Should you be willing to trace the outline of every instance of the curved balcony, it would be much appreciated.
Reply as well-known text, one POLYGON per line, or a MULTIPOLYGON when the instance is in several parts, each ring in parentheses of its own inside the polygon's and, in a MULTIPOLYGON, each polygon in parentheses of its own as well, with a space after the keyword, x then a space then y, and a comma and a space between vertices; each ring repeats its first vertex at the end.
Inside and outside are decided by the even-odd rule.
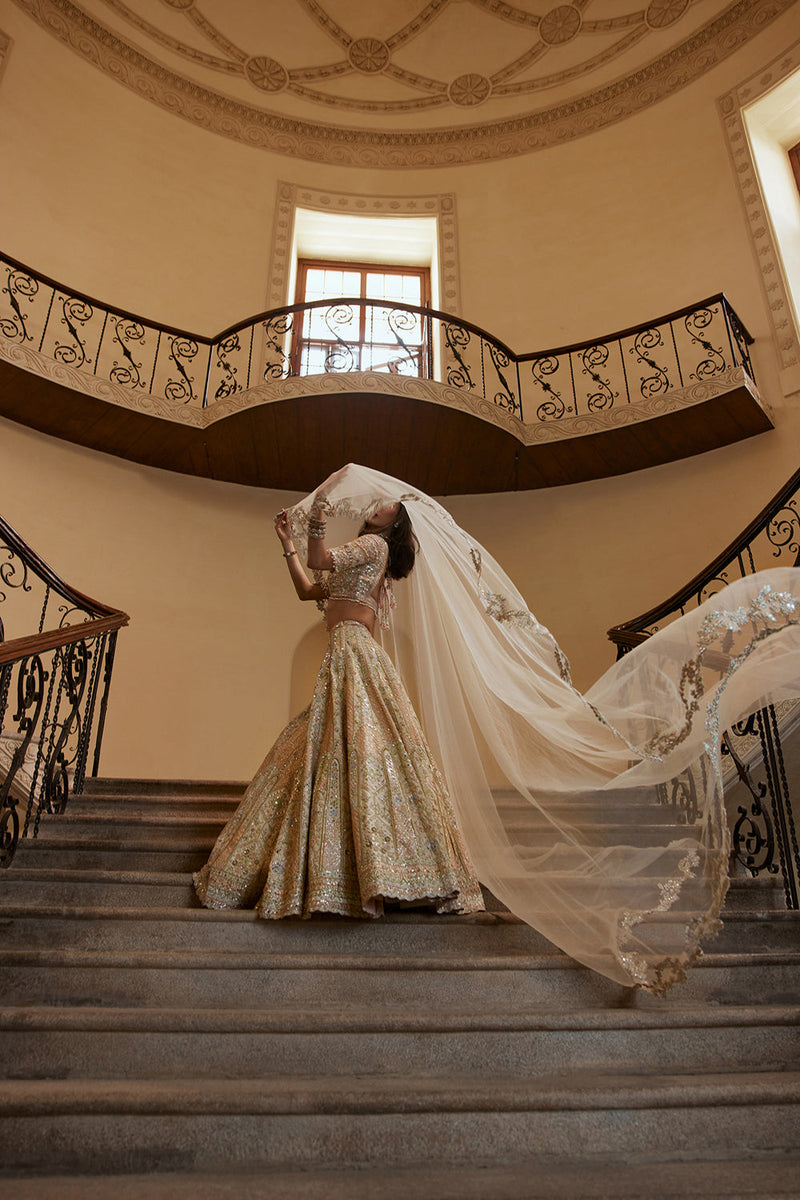
POLYGON ((50 434, 152 466, 246 484, 306 490, 345 461, 361 461, 410 480, 436 494, 531 489, 613 475, 690 456, 766 431, 773 425, 756 389, 748 349, 752 340, 722 293, 650 322, 589 342, 519 355, 485 330, 440 311, 382 301, 345 298, 284 307, 248 319, 211 338, 157 324, 75 292, 6 257, 0 260, 0 414, 50 434))

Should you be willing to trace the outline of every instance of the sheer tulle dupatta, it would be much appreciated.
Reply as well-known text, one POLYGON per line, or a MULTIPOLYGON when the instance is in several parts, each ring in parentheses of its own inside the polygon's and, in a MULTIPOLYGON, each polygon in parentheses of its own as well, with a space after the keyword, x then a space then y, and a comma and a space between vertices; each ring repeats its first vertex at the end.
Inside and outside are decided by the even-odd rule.
MULTIPOLYGON (((330 478, 317 494, 332 514, 360 520, 386 502, 401 499, 409 511, 421 549, 414 572, 399 588, 389 648, 418 703, 426 735, 441 766, 478 876, 508 907, 574 958, 614 980, 662 993, 685 974, 703 936, 714 930, 727 885, 728 830, 721 788, 720 737, 729 724, 764 704, 800 696, 800 570, 780 569, 741 579, 659 633, 615 664, 583 695, 572 686, 566 658, 497 563, 432 498, 381 472, 351 464, 330 478), (697 818, 692 824, 670 825, 668 802, 676 788, 692 796, 697 818)), ((290 512, 296 538, 303 541, 312 495, 290 512)))

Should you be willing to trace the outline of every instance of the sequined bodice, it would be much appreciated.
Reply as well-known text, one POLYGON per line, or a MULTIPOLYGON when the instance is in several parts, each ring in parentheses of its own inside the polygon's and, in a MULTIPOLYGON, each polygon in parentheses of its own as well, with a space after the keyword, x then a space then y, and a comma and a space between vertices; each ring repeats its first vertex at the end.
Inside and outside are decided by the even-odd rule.
POLYGON ((371 593, 383 575, 388 561, 388 546, 383 538, 375 534, 366 534, 350 542, 330 550, 334 566, 328 578, 329 600, 347 600, 365 604, 376 612, 376 605, 371 593))

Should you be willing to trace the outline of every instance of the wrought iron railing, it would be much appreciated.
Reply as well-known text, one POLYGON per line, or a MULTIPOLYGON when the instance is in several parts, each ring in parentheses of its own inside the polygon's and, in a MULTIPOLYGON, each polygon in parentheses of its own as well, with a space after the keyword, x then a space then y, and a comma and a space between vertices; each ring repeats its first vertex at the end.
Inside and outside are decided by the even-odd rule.
POLYGON ((214 338, 206 338, 115 309, 64 286, 7 257, 0 259, 0 334, 8 341, 20 344, 75 370, 105 379, 135 393, 157 396, 176 404, 204 408, 253 387, 293 377, 362 371, 416 376, 479 395, 499 409, 531 424, 546 424, 646 402, 740 368, 754 378, 748 350, 752 340, 723 293, 659 318, 601 338, 555 349, 518 354, 480 327, 432 308, 356 298, 324 300, 278 308, 238 323, 214 338))
POLYGON ((87 769, 97 774, 118 630, 129 622, 126 614, 86 597, 66 584, 28 547, 21 537, 0 518, 0 868, 9 866, 21 837, 37 835, 42 814, 63 812, 71 794, 81 793, 87 769), (6 640, 10 630, 25 630, 25 634, 6 640))
MULTIPOLYGON (((800 725, 800 703, 762 708, 725 732, 722 752, 728 755, 736 775, 750 793, 750 801, 738 807, 732 834, 734 855, 753 876, 765 873, 781 876, 787 908, 800 909, 800 852, 783 745, 800 725)), ((730 582, 770 567, 800 565, 800 474, 799 470, 732 544, 673 596, 649 611, 608 631, 609 638, 617 645, 619 657, 683 613, 695 608, 730 582)), ((679 820, 693 820, 696 816, 691 779, 684 786, 680 781, 661 799, 671 806, 679 820)))

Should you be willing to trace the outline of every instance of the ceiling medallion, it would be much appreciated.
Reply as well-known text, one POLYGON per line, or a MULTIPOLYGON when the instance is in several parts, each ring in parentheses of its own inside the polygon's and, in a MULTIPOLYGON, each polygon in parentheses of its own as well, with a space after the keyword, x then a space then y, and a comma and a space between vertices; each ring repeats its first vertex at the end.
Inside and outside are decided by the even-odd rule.
POLYGON ((348 60, 355 69, 364 74, 374 74, 382 72, 390 61, 390 52, 386 43, 376 38, 364 37, 352 42, 348 49, 348 60))
POLYGON ((266 56, 256 56, 248 59, 245 64, 244 71, 247 78, 254 86, 265 92, 274 93, 280 92, 286 87, 289 76, 285 68, 278 61, 266 56))
POLYGON ((577 8, 571 5, 561 5, 549 11, 542 19, 539 26, 539 34, 543 42, 547 45, 562 45, 572 40, 580 30, 582 21, 580 13, 577 8))
MULTIPOLYGON (((120 0, 102 0, 136 28, 135 41, 101 23, 75 0, 10 0, 54 37, 119 84, 171 114, 212 132, 279 154, 343 166, 403 168, 464 164, 525 154, 580 137, 617 122, 669 96, 730 56, 800 0, 705 0, 719 11, 683 36, 674 33, 695 9, 692 0, 645 0, 646 7, 619 14, 632 0, 602 0, 610 16, 594 21, 582 14, 584 0, 556 5, 538 19, 525 9, 530 45, 500 69, 494 59, 491 71, 442 75, 395 65, 401 50, 425 33, 435 41, 435 30, 428 30, 448 6, 446 0, 428 0, 416 19, 384 41, 374 37, 354 38, 326 14, 323 0, 282 0, 303 10, 336 45, 329 60, 297 65, 293 43, 267 42, 277 57, 254 55, 232 42, 206 15, 205 9, 227 11, 229 0, 163 0, 193 26, 192 38, 186 43, 135 14, 120 0), (295 111, 295 96, 302 102, 373 114, 402 114, 407 126, 313 121, 295 111), (280 95, 280 112, 264 100, 242 100, 193 75, 214 70, 245 80, 262 94, 280 95), (608 71, 612 62, 637 45, 638 67, 593 87, 587 85, 594 69, 608 71), (186 75, 152 56, 137 42, 143 35, 187 59, 193 66, 186 75), (546 85, 568 90, 560 100, 530 108, 526 99, 546 85), (361 88, 354 97, 328 90, 328 81, 360 74, 361 88), (654 59, 642 61, 647 36, 670 28, 665 47, 654 59), (548 56, 558 57, 569 42, 570 66, 549 75, 548 56), (425 124, 429 111, 450 105, 453 120, 437 125, 425 124), (585 58, 598 32, 614 39, 604 52, 585 58), (201 34, 217 47, 213 56, 198 50, 195 38, 201 34), (412 97, 396 99, 397 86, 411 89, 412 97), (507 115, 489 119, 496 100, 507 115), (468 114, 481 105, 482 122, 468 114), (414 111, 426 115, 411 127, 414 111)), ((524 10, 496 0, 472 0, 475 7, 498 21, 520 20, 524 10)), ((439 47, 442 71, 453 57, 444 45, 439 47)))
POLYGON ((464 107, 474 106, 483 103, 491 93, 492 87, 490 80, 479 74, 463 74, 451 82, 448 89, 449 98, 452 103, 464 107))
POLYGON ((650 29, 661 29, 666 28, 678 21, 683 15, 689 4, 689 0, 652 0, 645 12, 645 20, 650 29))

